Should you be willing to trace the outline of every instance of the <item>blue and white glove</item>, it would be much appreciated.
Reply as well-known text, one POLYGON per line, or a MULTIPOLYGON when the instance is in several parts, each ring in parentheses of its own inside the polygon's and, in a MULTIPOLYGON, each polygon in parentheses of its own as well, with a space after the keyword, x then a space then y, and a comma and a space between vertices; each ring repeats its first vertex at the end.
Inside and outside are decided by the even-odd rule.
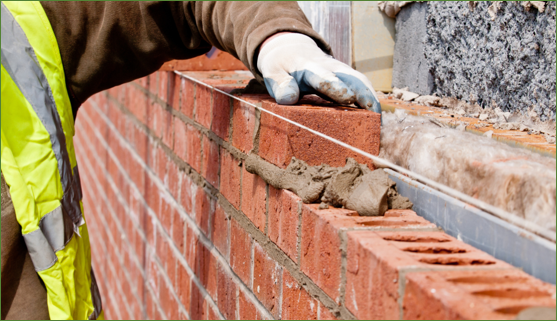
POLYGON ((364 75, 323 52, 317 45, 315 41, 306 35, 295 33, 276 34, 264 42, 258 57, 257 67, 263 76, 267 90, 272 97, 280 104, 295 104, 304 94, 316 94, 322 97, 326 97, 340 104, 350 104, 355 103, 361 107, 381 114, 381 106, 371 83, 364 75))

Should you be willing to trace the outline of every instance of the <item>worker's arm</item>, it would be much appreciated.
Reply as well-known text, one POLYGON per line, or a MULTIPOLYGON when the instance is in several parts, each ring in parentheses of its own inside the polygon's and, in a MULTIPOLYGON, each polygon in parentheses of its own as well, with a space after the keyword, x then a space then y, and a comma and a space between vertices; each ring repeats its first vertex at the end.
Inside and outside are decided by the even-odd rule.
MULTIPOLYGON (((328 44, 314 31, 296 2, 238 2, 234 1, 212 2, 83 2, 79 1, 63 2, 41 2, 52 25, 61 53, 70 95, 74 109, 93 94, 112 87, 147 75, 157 70, 164 62, 174 59, 188 59, 208 52, 214 46, 239 58, 262 83, 267 69, 256 66, 273 66, 267 58, 263 64, 257 64, 261 44, 275 34, 286 31, 306 35, 312 40, 313 50, 298 54, 298 71, 308 68, 307 59, 314 57, 316 63, 325 68, 335 68, 329 59, 324 59, 326 53, 331 53, 328 44)), ((285 52, 270 39, 264 48, 276 48, 271 52, 285 52)), ((300 83, 301 89, 306 88, 300 83)), ((289 57, 295 52, 289 52, 289 57)))
POLYGON ((78 106, 92 95, 106 89, 147 75, 157 70, 164 62, 174 59, 187 59, 204 54, 214 46, 237 57, 261 80, 255 64, 256 51, 266 38, 280 31, 291 31, 306 34, 314 39, 324 51, 329 52, 329 46, 313 29, 296 2, 238 2, 234 1, 212 2, 84 2, 80 1, 60 2, 41 2, 50 21, 57 39, 73 104, 78 106))

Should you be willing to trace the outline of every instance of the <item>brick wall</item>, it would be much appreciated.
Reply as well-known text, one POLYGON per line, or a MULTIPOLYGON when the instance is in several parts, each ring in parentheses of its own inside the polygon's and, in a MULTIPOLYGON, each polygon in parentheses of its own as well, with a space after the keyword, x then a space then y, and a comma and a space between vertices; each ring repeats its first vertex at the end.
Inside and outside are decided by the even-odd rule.
MULTIPOLYGON (((521 309, 532 306, 555 306, 555 287, 544 283, 447 235, 413 212, 392 210, 383 217, 362 217, 347 209, 318 210, 317 205, 303 204, 295 194, 269 186, 260 178, 247 172, 241 164, 247 153, 252 150, 271 163, 284 168, 293 155, 312 164, 343 165, 350 152, 221 94, 167 71, 161 71, 141 79, 103 92, 89 99, 79 111, 76 126, 76 148, 84 193, 84 207, 90 231, 93 264, 103 298, 106 317, 112 319, 236 319, 435 318, 514 318, 521 309)), ((375 154, 379 152, 379 118, 375 113, 337 108, 317 108, 311 105, 334 106, 316 98, 305 100, 301 106, 279 106, 267 96, 243 94, 242 98, 375 154)), ((250 78, 247 72, 188 72, 192 76, 227 92, 245 85, 250 78)))

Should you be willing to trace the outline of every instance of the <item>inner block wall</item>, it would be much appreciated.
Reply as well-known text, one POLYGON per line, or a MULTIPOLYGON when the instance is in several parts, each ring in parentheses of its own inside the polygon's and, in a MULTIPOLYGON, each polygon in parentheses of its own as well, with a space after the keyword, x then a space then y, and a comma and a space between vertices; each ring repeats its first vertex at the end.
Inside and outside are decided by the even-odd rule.
MULTIPOLYGON (((93 265, 103 297, 103 304, 107 319, 250 319, 449 318, 514 318, 521 308, 539 305, 555 307, 555 287, 544 283, 447 235, 411 211, 390 211, 383 217, 359 217, 355 212, 343 209, 318 210, 317 205, 303 204, 295 194, 269 186, 260 178, 247 172, 241 162, 251 150, 269 162, 284 169, 293 155, 312 164, 326 163, 341 167, 350 152, 276 119, 172 72, 160 71, 149 76, 95 95, 78 112, 76 127, 76 148, 84 193, 85 214, 90 231, 93 265)), ((379 153, 379 116, 372 112, 339 108, 314 98, 303 101, 314 105, 279 106, 266 95, 240 95, 244 99, 374 154, 379 153)), ((189 72, 191 76, 227 92, 246 85, 251 75, 245 72, 189 72)))

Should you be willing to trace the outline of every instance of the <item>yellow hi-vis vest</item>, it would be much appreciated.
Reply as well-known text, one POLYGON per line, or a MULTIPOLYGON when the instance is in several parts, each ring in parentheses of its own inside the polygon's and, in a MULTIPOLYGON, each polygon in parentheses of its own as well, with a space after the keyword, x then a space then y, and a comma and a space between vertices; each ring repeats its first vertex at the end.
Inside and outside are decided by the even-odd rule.
POLYGON ((99 292, 91 266, 89 239, 87 228, 83 215, 82 198, 80 183, 73 143, 74 123, 60 52, 52 27, 40 2, 1 2, 1 170, 9 187, 17 219, 21 226, 24 239, 35 269, 46 286, 50 319, 103 319, 103 314, 99 292))

